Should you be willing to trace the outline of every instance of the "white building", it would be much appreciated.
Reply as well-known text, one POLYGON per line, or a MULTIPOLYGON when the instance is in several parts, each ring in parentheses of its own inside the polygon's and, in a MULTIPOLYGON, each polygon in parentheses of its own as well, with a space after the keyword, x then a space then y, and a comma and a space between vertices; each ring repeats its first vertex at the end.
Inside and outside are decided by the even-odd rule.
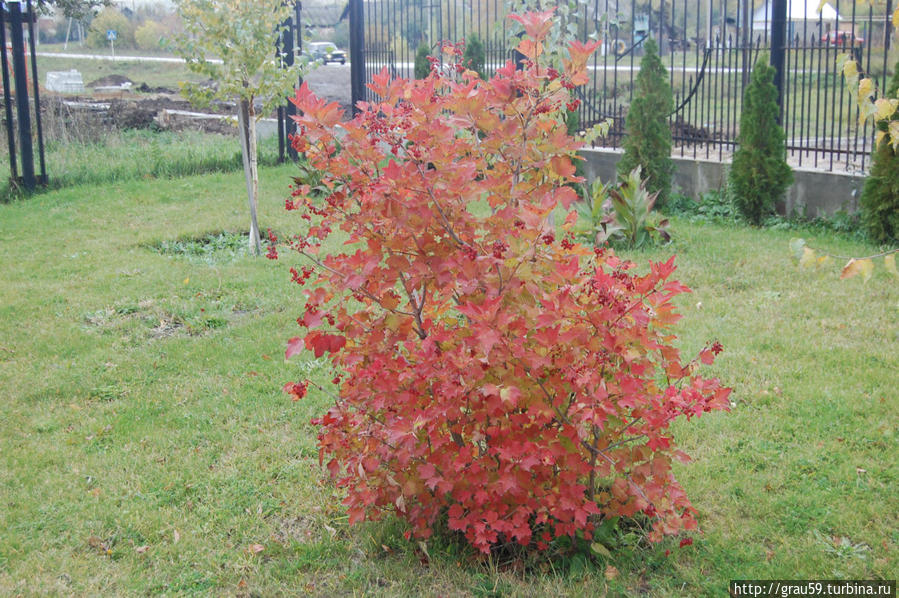
MULTIPOLYGON (((824 3, 819 13, 818 10, 819 0, 787 0, 787 22, 786 35, 788 40, 798 37, 807 41, 810 37, 820 41, 822 35, 837 28, 836 25, 840 18, 836 10, 828 3, 824 3)), ((764 5, 756 10, 753 15, 752 30, 757 34, 766 33, 770 36, 773 13, 773 1, 769 0, 764 5)))

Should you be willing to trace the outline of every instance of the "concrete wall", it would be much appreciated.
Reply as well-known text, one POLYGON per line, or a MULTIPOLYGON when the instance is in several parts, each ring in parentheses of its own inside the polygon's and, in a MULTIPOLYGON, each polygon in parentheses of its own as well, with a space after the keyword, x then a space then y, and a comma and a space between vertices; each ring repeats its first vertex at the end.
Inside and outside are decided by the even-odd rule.
MULTIPOLYGON (((865 176, 819 171, 801 168, 793 168, 794 181, 787 193, 786 200, 778 205, 778 212, 782 214, 797 213, 811 218, 828 215, 840 210, 855 212, 858 208, 858 202, 865 176)), ((723 189, 726 184, 729 163, 710 160, 674 157, 676 168, 674 186, 676 190, 690 197, 698 198, 702 193, 723 189)), ((621 150, 594 148, 580 151, 586 160, 584 167, 588 182, 598 177, 605 181, 615 178, 615 166, 622 154, 621 150)))

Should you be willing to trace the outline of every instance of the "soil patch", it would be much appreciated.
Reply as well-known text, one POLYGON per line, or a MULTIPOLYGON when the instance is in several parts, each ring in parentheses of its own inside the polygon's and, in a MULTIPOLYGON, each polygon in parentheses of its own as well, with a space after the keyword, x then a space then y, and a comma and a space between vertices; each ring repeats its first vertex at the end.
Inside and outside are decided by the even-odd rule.
POLYGON ((90 82, 85 85, 89 88, 102 87, 120 87, 126 84, 133 84, 132 80, 126 76, 117 74, 111 74, 90 82))

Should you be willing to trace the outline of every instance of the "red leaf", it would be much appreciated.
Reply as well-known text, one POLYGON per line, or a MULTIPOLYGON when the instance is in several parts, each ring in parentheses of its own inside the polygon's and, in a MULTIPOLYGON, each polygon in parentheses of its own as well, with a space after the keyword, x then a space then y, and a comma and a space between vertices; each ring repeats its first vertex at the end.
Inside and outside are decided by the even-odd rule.
POLYGON ((294 337, 289 340, 287 344, 287 348, 285 352, 285 359, 288 359, 303 350, 303 340, 299 337, 294 337))

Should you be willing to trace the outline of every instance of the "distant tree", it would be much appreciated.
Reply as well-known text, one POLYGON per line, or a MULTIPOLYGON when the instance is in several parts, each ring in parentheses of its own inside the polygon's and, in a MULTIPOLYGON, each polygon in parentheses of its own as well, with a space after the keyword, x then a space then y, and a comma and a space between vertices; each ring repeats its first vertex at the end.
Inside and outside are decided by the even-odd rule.
MULTIPOLYGON (((890 120, 877 121, 877 128, 885 135, 878 135, 879 143, 874 151, 871 171, 865 182, 860 202, 861 206, 861 220, 868 234, 874 242, 883 244, 890 243, 894 245, 899 243, 899 154, 894 143, 887 137, 891 124, 895 130, 899 118, 899 113, 894 112, 890 120)), ((894 68, 894 73, 887 87, 885 97, 896 98, 899 87, 899 62, 894 68)))
POLYGON ((777 90, 773 83, 775 71, 763 57, 758 61, 753 70, 750 82, 744 94, 739 133, 737 139, 738 146, 733 158, 729 179, 734 204, 744 217, 756 226, 761 223, 764 217, 774 212, 776 202, 781 199, 792 180, 792 172, 785 160, 785 134, 778 121, 779 110, 777 102, 777 90))
POLYGON ((102 48, 108 46, 107 31, 114 30, 118 33, 114 44, 119 48, 132 48, 135 44, 135 28, 133 23, 123 14, 113 7, 106 7, 92 21, 87 35, 86 42, 89 47, 96 48, 102 48))
POLYGON ((646 180, 646 187, 652 193, 658 193, 656 205, 664 204, 669 194, 674 166, 671 157, 672 139, 667 117, 673 109, 673 97, 666 70, 658 54, 658 46, 653 38, 649 38, 643 44, 645 52, 635 83, 633 98, 626 119, 626 134, 623 141, 624 154, 617 166, 618 173, 625 176, 639 166, 646 180))
POLYGON ((429 55, 429 48, 424 42, 418 46, 415 58, 414 65, 414 75, 416 79, 423 79, 427 77, 431 69, 430 63, 428 59, 429 55))
POLYGON ((303 68, 302 60, 289 67, 272 51, 284 24, 293 11, 293 4, 278 0, 178 0, 177 5, 186 31, 175 40, 179 54, 186 59, 188 69, 216 81, 216 88, 192 84, 183 84, 182 91, 196 103, 207 104, 214 99, 234 101, 238 104, 238 123, 250 212, 250 246, 255 255, 262 253, 257 218, 258 189, 256 121, 271 112, 294 87, 303 68), (221 63, 211 61, 207 58, 215 56, 221 63))
POLYGON ((163 25, 156 21, 152 20, 147 20, 135 30, 135 44, 138 49, 148 51, 159 50, 165 42, 165 29, 163 25))
POLYGON ((84 21, 98 12, 101 8, 111 6, 113 0, 37 0, 36 5, 37 10, 45 14, 55 11, 62 14, 66 19, 73 19, 77 21, 84 21))

